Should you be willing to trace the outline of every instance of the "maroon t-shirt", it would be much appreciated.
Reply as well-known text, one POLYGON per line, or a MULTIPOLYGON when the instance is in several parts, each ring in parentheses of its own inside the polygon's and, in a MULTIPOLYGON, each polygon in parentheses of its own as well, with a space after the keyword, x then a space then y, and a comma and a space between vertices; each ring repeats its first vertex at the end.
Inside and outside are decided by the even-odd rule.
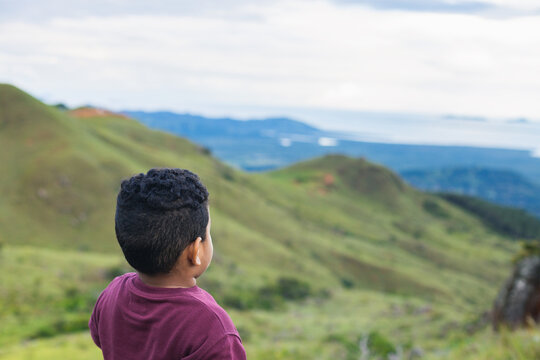
POLYGON ((245 360, 246 356, 240 337, 230 317, 216 302, 210 294, 196 286, 189 288, 161 288, 148 286, 141 281, 136 273, 128 273, 114 279, 98 298, 89 322, 92 337, 97 346, 102 349, 104 359, 108 360, 145 359, 143 360, 178 359, 190 360, 201 359, 245 360))

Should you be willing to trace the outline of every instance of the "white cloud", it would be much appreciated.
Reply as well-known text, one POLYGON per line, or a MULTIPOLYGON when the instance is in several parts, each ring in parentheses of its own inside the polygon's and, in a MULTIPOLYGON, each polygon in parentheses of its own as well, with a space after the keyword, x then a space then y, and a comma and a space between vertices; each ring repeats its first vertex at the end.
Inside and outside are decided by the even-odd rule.
POLYGON ((518 10, 526 10, 526 11, 539 9, 540 5, 537 0, 482 0, 478 1, 470 0, 441 0, 437 1, 429 0, 431 2, 438 2, 450 5, 455 5, 477 3, 481 3, 494 6, 511 9, 518 10))
MULTIPOLYGON (((12 21, 0 23, 0 81, 11 82, 48 100, 65 101, 71 104, 93 103, 116 108, 163 108, 194 111, 206 113, 225 106, 239 109, 246 105, 270 107, 311 107, 367 110, 404 111, 540 118, 540 106, 537 100, 540 84, 537 66, 540 62, 540 16, 495 19, 463 14, 381 11, 359 6, 342 6, 322 1, 288 1, 238 6, 238 13, 251 14, 232 21, 229 17, 199 16, 188 12, 184 15, 119 15, 104 17, 56 18, 40 22, 12 21)), ((518 6, 528 7, 533 2, 521 1, 518 6)))
MULTIPOLYGON (((518 10, 529 11, 533 11, 539 9, 540 5, 537 0, 483 0, 482 2, 492 5, 505 8, 518 10)), ((464 2, 468 2, 468 0, 456 0, 452 1, 457 3, 464 2)))

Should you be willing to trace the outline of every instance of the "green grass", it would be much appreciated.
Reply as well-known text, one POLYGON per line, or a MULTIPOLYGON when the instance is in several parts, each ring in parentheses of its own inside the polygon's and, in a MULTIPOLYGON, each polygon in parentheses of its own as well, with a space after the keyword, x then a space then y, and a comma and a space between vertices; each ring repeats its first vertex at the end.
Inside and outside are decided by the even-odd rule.
MULTIPOLYGON (((82 358, 96 355, 85 334, 70 336, 65 333, 83 330, 94 300, 113 275, 127 268, 116 243, 114 232, 114 202, 121 179, 154 167, 182 167, 197 172, 209 189, 215 259, 199 283, 227 307, 245 342, 249 359, 348 359, 359 354, 352 348, 365 334, 375 333, 406 350, 418 345, 429 356, 465 348, 468 324, 490 308, 497 291, 512 268, 511 258, 520 245, 486 226, 480 219, 441 198, 413 190, 388 170, 364 160, 332 155, 266 174, 245 174, 212 158, 204 149, 178 137, 148 129, 133 120, 114 117, 78 119, 47 106, 10 86, 0 86, 0 160, 8 170, 0 182, 0 243, 4 244, 0 253, 0 310, 0 346, 5 356, 65 357, 82 358), (293 279, 307 288, 307 297, 291 298, 278 284, 281 279, 293 279)), ((498 338, 486 330, 482 342, 496 342, 498 338)), ((519 342, 520 336, 508 335, 519 342)))
POLYGON ((0 359, 5 360, 49 360, 66 359, 89 360, 94 360, 103 359, 100 349, 95 346, 88 332, 81 332, 72 334, 59 336, 52 339, 42 339, 30 341, 20 345, 12 347, 4 348, 0 351, 0 359))
MULTIPOLYGON (((450 347, 439 349, 436 354, 425 354, 421 359, 432 360, 526 360, 535 359, 540 356, 540 330, 522 330, 512 333, 495 334, 489 331, 485 331, 457 342, 450 347)), ((265 359, 271 360, 278 359, 296 359, 300 358, 319 359, 357 359, 358 351, 356 342, 353 336, 338 334, 329 335, 320 342, 306 348, 304 342, 298 342, 293 336, 289 339, 283 337, 295 334, 287 330, 280 332, 276 332, 274 337, 262 346, 254 347, 247 341, 246 346, 248 358, 265 359)), ((40 360, 73 359, 90 360, 103 358, 100 351, 93 343, 88 332, 82 332, 67 335, 63 335, 50 339, 42 339, 29 341, 22 345, 0 350, 0 360, 40 360)), ((415 344, 405 344, 406 352, 415 344)))
POLYGON ((514 331, 512 332, 504 331, 500 333, 496 333, 486 330, 472 337, 465 340, 453 347, 447 350, 444 355, 435 358, 449 360, 454 359, 495 360, 519 360, 540 359, 540 330, 536 329, 514 331))
POLYGON ((0 249, 0 282, 2 286, 0 290, 0 321, 3 325, 0 329, 0 347, 23 340, 54 336, 61 333, 87 329, 88 315, 103 287, 119 273, 129 269, 124 264, 124 260, 116 255, 54 250, 26 246, 16 247, 9 245, 0 249))

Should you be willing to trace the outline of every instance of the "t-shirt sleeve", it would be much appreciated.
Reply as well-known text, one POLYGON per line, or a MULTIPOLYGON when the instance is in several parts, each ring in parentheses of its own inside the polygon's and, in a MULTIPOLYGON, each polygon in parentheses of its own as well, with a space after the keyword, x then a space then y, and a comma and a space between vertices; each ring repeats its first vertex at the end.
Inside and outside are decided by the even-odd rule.
POLYGON ((99 336, 97 328, 97 322, 95 314, 96 313, 95 308, 90 318, 89 323, 89 327, 91 336, 95 344, 99 347, 100 347, 100 343, 99 336))
POLYGON ((237 334, 231 334, 227 334, 222 337, 214 344, 206 348, 204 354, 200 354, 204 359, 223 360, 246 360, 246 354, 240 338, 237 334))
POLYGON ((94 342, 97 346, 101 348, 101 344, 100 342, 98 330, 99 312, 100 301, 102 296, 103 296, 103 292, 98 298, 95 305, 93 310, 88 324, 90 331, 91 336, 94 342))

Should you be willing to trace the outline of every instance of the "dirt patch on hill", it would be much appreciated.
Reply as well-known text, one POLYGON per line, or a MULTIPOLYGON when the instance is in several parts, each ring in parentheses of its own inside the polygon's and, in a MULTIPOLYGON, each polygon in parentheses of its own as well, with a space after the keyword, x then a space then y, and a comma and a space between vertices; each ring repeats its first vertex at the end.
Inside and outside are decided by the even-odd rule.
POLYGON ((127 118, 127 116, 104 109, 87 107, 83 107, 69 111, 69 115, 79 118, 102 117, 112 117, 127 118))

